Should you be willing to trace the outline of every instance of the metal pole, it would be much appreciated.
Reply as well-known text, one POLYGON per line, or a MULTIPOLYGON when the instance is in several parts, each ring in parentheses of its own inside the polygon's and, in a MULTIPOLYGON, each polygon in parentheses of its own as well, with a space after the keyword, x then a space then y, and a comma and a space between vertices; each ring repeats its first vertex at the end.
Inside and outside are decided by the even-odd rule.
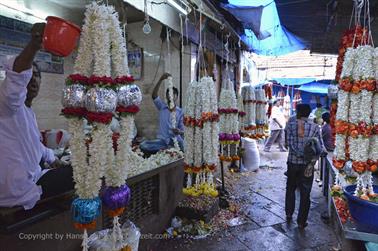
POLYGON ((223 161, 221 161, 221 174, 222 188, 222 192, 225 192, 225 188, 224 175, 224 168, 223 161))

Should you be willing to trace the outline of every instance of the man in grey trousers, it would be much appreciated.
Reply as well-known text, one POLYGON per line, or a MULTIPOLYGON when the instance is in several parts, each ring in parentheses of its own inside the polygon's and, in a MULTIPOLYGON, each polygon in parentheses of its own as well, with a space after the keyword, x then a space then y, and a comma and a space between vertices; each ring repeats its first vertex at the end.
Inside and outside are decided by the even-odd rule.
POLYGON ((272 145, 276 142, 277 142, 278 145, 281 152, 285 152, 286 150, 284 145, 285 141, 285 133, 284 129, 286 124, 286 120, 283 111, 282 107, 279 106, 279 103, 276 99, 273 103, 273 105, 272 110, 269 127, 270 125, 271 134, 267 141, 265 145, 264 151, 269 152, 272 145))

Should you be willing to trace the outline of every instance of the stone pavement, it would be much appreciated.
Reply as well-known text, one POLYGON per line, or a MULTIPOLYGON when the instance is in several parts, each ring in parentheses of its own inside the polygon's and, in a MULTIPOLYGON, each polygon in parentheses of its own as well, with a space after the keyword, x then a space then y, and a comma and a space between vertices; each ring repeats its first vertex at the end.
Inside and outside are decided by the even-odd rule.
MULTIPOLYGON (((305 231, 299 231, 296 224, 296 216, 291 224, 287 224, 284 208, 286 180, 284 173, 286 169, 286 163, 287 153, 274 152, 274 149, 271 153, 261 152, 261 162, 259 171, 242 177, 236 186, 238 194, 233 195, 246 202, 243 205, 243 209, 247 217, 247 221, 242 225, 230 228, 221 233, 209 238, 199 240, 177 239, 162 240, 145 249, 149 251, 162 250, 166 251, 173 250, 194 250, 239 251, 250 250, 263 251, 320 250, 338 250, 339 243, 331 225, 323 223, 320 216, 322 212, 326 210, 326 203, 321 193, 321 189, 315 181, 314 182, 311 198, 312 203, 308 222, 309 224, 305 231)), ((297 194, 297 202, 299 202, 299 194, 297 194)))

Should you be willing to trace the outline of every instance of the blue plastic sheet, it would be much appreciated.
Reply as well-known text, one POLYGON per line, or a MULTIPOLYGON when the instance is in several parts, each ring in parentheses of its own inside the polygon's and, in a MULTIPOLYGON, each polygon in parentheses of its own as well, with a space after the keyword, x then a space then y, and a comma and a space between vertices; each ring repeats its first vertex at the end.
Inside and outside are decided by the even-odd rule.
POLYGON ((328 88, 331 81, 329 79, 328 83, 325 81, 320 81, 316 82, 316 81, 301 85, 298 89, 298 90, 312 93, 325 94, 329 93, 328 92, 328 88))
POLYGON ((315 78, 274 78, 271 80, 274 80, 280 84, 283 85, 290 86, 301 85, 312 82, 316 80, 315 78))
POLYGON ((250 0, 229 0, 229 4, 222 5, 224 9, 225 9, 237 18, 243 25, 245 33, 241 35, 241 39, 249 46, 250 50, 260 55, 274 56, 278 56, 290 53, 299 50, 305 49, 307 46, 306 42, 297 37, 286 29, 285 27, 281 25, 276 5, 274 1, 270 0, 248 1, 250 0))

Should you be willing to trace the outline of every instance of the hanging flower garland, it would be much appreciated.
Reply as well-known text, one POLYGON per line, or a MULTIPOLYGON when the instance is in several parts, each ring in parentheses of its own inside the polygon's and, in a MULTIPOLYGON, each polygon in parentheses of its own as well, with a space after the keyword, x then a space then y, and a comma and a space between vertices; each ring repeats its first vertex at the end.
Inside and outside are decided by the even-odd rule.
POLYGON ((243 102, 243 110, 245 114, 241 114, 243 115, 242 129, 241 131, 243 137, 247 137, 249 138, 256 139, 256 105, 257 103, 255 95, 255 90, 252 86, 248 85, 249 86, 244 86, 241 91, 241 95, 243 102))
POLYGON ((202 194, 214 196, 218 195, 213 179, 213 173, 218 163, 218 149, 219 145, 218 136, 219 132, 218 123, 219 119, 215 86, 213 80, 209 77, 203 77, 199 83, 194 81, 189 84, 189 89, 193 95, 188 95, 186 102, 187 107, 185 111, 184 123, 185 127, 185 131, 186 147, 191 147, 191 149, 186 148, 184 169, 186 174, 186 185, 183 191, 184 194, 192 196, 198 196, 202 194))
POLYGON ((273 84, 271 83, 264 85, 264 89, 267 101, 268 101, 268 105, 267 118, 270 118, 271 116, 273 105, 273 84))
MULTIPOLYGON (((92 3, 86 7, 85 17, 78 55, 74 66, 75 74, 68 76, 63 94, 63 108, 62 113, 69 118, 69 130, 73 136, 71 142, 73 165, 73 173, 76 191, 79 197, 74 200, 72 207, 74 217, 75 227, 84 229, 83 250, 88 250, 87 235, 87 229, 95 228, 95 219, 99 215, 101 202, 98 196, 102 183, 101 178, 106 175, 108 186, 102 196, 103 201, 112 216, 115 216, 113 234, 115 248, 121 242, 122 236, 117 216, 123 211, 119 204, 125 205, 130 198, 130 189, 124 184, 128 173, 125 169, 125 150, 121 143, 119 147, 120 155, 114 156, 111 131, 108 125, 111 121, 116 108, 117 100, 117 93, 115 92, 120 84, 124 84, 134 81, 128 74, 125 43, 123 41, 122 32, 119 26, 118 16, 113 7, 92 3), (73 118, 85 116, 94 126, 89 139, 84 143, 84 136, 82 128, 82 121, 73 118), (111 59, 113 59, 113 71, 119 77, 112 79, 111 75, 111 59), (123 200, 122 202, 113 200, 114 196, 123 200), (87 78, 91 73, 93 68, 93 75, 87 78)), ((125 139, 122 133, 119 138, 125 139)))
POLYGON ((362 196, 369 198, 369 196, 374 194, 372 183, 371 172, 377 170, 376 151, 376 145, 374 134, 374 95, 376 88, 376 73, 374 61, 374 48, 368 45, 362 45, 355 49, 351 48, 347 49, 341 75, 339 97, 339 105, 336 117, 336 144, 334 164, 336 168, 340 169, 344 167, 345 163, 350 159, 354 171, 358 173, 357 184, 355 195, 362 196))
POLYGON ((231 80, 227 79, 220 93, 219 104, 219 109, 218 111, 220 115, 219 128, 220 132, 219 136, 220 148, 220 161, 237 161, 240 159, 238 155, 238 148, 240 140, 239 129, 238 115, 238 111, 236 95, 233 89, 233 84, 231 80))
POLYGON ((366 29, 362 28, 362 26, 358 25, 354 27, 345 31, 341 39, 339 48, 338 52, 338 56, 336 70, 336 75, 335 79, 338 83, 339 82, 343 67, 344 57, 346 52, 348 48, 352 47, 356 48, 357 46, 362 44, 366 44, 366 37, 362 34, 366 33, 366 29))
POLYGON ((245 113, 244 108, 243 99, 238 92, 237 96, 237 100, 238 118, 238 128, 239 134, 242 131, 244 123, 244 119, 246 115, 246 111, 245 113))
POLYGON ((267 102, 265 93, 264 89, 255 89, 256 105, 256 138, 258 139, 262 139, 266 137, 268 135, 264 132, 268 130, 267 108, 267 102))

